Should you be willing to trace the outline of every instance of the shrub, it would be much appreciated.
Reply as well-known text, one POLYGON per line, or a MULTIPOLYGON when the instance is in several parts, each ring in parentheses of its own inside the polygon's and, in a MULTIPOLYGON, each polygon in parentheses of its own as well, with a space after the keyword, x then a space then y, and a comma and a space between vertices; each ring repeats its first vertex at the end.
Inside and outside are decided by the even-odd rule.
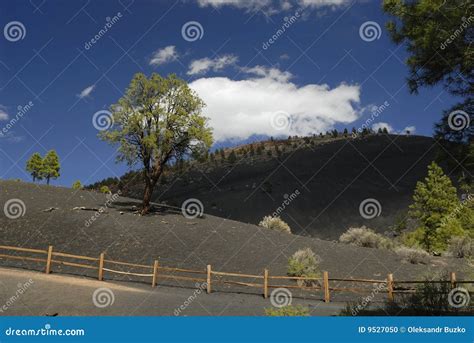
MULTIPOLYGON (((290 276, 302 277, 315 278, 320 278, 321 276, 318 259, 314 252, 309 248, 297 250, 289 259, 288 264, 288 270, 287 274, 290 276)), ((319 284, 319 282, 314 280, 297 280, 298 285, 303 286, 313 286, 319 284)))
MULTIPOLYGON (((390 301, 386 302, 383 308, 370 309, 366 308, 357 313, 365 316, 372 315, 384 316, 382 315, 395 316, 430 316, 463 315, 469 315, 472 308, 469 305, 461 308, 457 308, 450 306, 449 299, 449 294, 452 289, 447 277, 443 277, 441 280, 446 282, 440 283, 423 283, 416 286, 415 292, 410 294, 401 294, 396 296, 394 302, 390 301)), ((357 305, 351 304, 347 304, 346 308, 339 315, 347 315, 355 313, 357 305)), ((427 277, 425 281, 431 281, 427 277)))
POLYGON ((469 258, 474 257, 474 239, 467 236, 463 236, 459 237, 454 237, 449 241, 448 250, 448 255, 458 258, 469 258))
POLYGON ((358 228, 350 228, 344 233, 340 236, 339 241, 342 243, 348 244, 361 247, 365 247, 383 249, 391 249, 394 247, 394 243, 386 237, 380 234, 378 234, 372 230, 364 226, 358 228))
POLYGON ((414 264, 427 264, 429 261, 429 253, 419 248, 413 248, 402 246, 395 249, 396 254, 400 256, 405 261, 414 264))
POLYGON ((264 313, 268 316, 309 316, 309 308, 301 306, 300 305, 296 306, 295 306, 290 305, 279 308, 266 308, 264 313))
POLYGON ((82 184, 81 184, 80 180, 76 180, 72 185, 72 189, 77 190, 79 190, 83 188, 82 184))
POLYGON ((259 224, 259 226, 278 231, 283 232, 290 233, 291 235, 291 229, 288 224, 283 221, 280 217, 265 216, 259 224))
POLYGON ((104 194, 108 194, 111 193, 111 192, 108 186, 104 185, 105 186, 101 186, 100 191, 100 192, 104 194))

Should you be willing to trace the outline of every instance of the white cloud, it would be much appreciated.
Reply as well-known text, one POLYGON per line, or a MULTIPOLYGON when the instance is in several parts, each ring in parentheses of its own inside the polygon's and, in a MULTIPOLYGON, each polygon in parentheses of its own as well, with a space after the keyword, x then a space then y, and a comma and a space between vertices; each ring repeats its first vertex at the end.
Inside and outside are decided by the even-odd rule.
POLYGON ((82 90, 80 94, 78 94, 78 97, 82 99, 87 97, 91 95, 92 91, 95 89, 95 85, 92 85, 82 90))
POLYGON ((5 107, 1 105, 0 106, 0 121, 4 120, 8 120, 9 118, 9 116, 6 110, 6 107, 5 107))
POLYGON ((154 54, 149 63, 151 65, 159 65, 177 60, 178 56, 178 54, 175 46, 167 46, 167 47, 157 50, 154 54))
POLYGON ((414 126, 408 126, 404 128, 401 133, 407 133, 405 132, 410 131, 410 134, 414 134, 416 131, 416 127, 414 126))
POLYGON ((386 128, 389 133, 395 132, 394 131, 393 127, 389 124, 384 122, 379 122, 372 125, 372 129, 375 131, 378 131, 379 128, 382 129, 386 128))
POLYGON ((208 58, 204 58, 192 61, 189 66, 189 69, 187 73, 189 75, 203 74, 210 70, 217 71, 221 70, 228 66, 233 65, 237 62, 238 59, 237 56, 229 54, 230 55, 224 55, 220 57, 217 57, 213 59, 208 58))
POLYGON ((300 86, 290 82, 291 74, 287 72, 282 72, 277 69, 270 69, 259 66, 245 70, 253 75, 249 78, 238 80, 232 80, 226 77, 201 78, 193 81, 190 85, 205 102, 204 114, 210 118, 210 125, 214 130, 214 137, 217 142, 228 139, 245 139, 255 134, 273 136, 306 135, 323 131, 333 127, 337 123, 349 123, 355 121, 358 117, 359 113, 355 107, 360 101, 360 87, 356 85, 348 85, 343 83, 332 89, 326 84, 311 84, 300 86), (287 118, 290 124, 279 128, 280 120, 287 118))
MULTIPOLYGON (((210 6, 215 8, 219 8, 225 6, 232 6, 249 11, 263 11, 267 14, 274 14, 283 11, 289 11, 293 6, 292 2, 287 0, 281 1, 283 0, 198 0, 198 4, 202 7, 210 6)), ((299 0, 294 2, 294 4, 302 8, 336 7, 346 5, 350 3, 350 0, 299 0)))

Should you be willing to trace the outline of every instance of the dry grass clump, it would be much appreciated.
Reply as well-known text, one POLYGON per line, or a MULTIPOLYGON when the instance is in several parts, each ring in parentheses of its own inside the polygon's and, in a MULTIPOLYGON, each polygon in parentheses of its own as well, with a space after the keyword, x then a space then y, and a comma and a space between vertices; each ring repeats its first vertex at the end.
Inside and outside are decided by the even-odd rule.
POLYGON ((474 239, 467 236, 458 236, 452 238, 449 242, 447 253, 450 256, 458 258, 469 258, 474 257, 474 239))
POLYGON ((395 253, 401 257, 405 261, 414 264, 426 264, 429 262, 429 258, 430 256, 428 252, 419 248, 411 248, 403 246, 402 246, 395 249, 395 253))
MULTIPOLYGON (((319 266, 319 258, 315 254, 310 248, 305 248, 297 251, 289 258, 288 265, 288 270, 287 274, 291 276, 313 278, 320 278, 321 274, 319 266)), ((303 286, 314 286, 319 285, 319 281, 315 280, 297 280, 298 285, 303 286)))
POLYGON ((342 243, 348 244, 360 247, 365 247, 383 249, 394 249, 394 243, 388 238, 364 226, 358 228, 350 228, 344 233, 340 236, 339 241, 342 243))
POLYGON ((291 234, 291 230, 290 226, 279 217, 267 216, 265 216, 259 224, 259 226, 274 230, 291 234))

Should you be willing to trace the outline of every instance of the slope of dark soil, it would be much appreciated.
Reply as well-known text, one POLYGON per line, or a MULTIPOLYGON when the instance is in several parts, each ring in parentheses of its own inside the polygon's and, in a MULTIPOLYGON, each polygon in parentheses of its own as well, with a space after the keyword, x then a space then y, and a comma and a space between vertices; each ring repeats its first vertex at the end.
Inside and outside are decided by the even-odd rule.
MULTIPOLYGON (((73 210, 75 206, 98 207, 105 205, 106 199, 104 195, 88 191, 75 191, 70 189, 10 181, 0 181, 0 202, 1 206, 11 199, 20 199, 25 203, 26 209, 25 215, 17 219, 10 219, 2 214, 0 218, 0 244, 45 249, 52 244, 55 250, 94 257, 105 251, 107 259, 151 265, 158 257, 164 266, 204 269, 207 264, 211 264, 214 270, 220 271, 262 274, 264 268, 269 268, 272 275, 285 275, 288 257, 300 248, 310 247, 321 259, 321 268, 330 272, 331 277, 364 277, 384 279, 389 272, 394 273, 395 278, 419 278, 425 275, 432 275, 443 269, 462 272, 466 266, 459 260, 433 257, 429 265, 414 265, 402 263, 398 256, 388 251, 365 248, 358 248, 318 239, 275 232, 252 225, 207 215, 201 219, 186 219, 181 214, 157 213, 144 217, 134 214, 130 209, 135 201, 125 198, 119 199, 89 227, 84 224, 95 212, 73 210), (59 208, 50 212, 42 211, 52 207, 59 208)), ((1 265, 44 269, 44 265, 0 259, 1 265)), ((53 271, 65 271, 64 267, 55 264, 53 271)), ((262 293, 258 288, 252 292, 262 293)))
MULTIPOLYGON (((307 145, 281 155, 279 159, 275 157, 258 159, 254 158, 237 160, 236 164, 211 168, 207 165, 202 165, 173 179, 167 177, 167 183, 156 188, 155 201, 165 201, 171 205, 180 206, 183 201, 189 198, 196 198, 203 202, 206 213, 256 225, 266 215, 270 215, 283 205, 286 197, 297 191, 299 195, 281 212, 281 217, 289 223, 294 233, 326 239, 337 239, 348 227, 366 225, 380 232, 387 231, 405 215, 417 181, 425 177, 428 164, 435 158, 436 142, 429 137, 411 136, 380 135, 359 139, 346 138, 314 145, 307 145), (362 218, 359 212, 359 204, 366 198, 373 198, 380 202, 382 211, 379 217, 369 220, 362 218)), ((141 184, 133 182, 125 187, 125 194, 134 198, 142 198, 141 184)))

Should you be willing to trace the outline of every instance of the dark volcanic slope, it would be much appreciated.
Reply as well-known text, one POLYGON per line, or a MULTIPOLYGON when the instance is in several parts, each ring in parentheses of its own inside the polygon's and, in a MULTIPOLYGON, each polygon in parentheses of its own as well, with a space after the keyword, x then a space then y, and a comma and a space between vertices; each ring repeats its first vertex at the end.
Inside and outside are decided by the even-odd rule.
MULTIPOLYGON (((130 199, 121 198, 92 224, 88 227, 84 224, 95 212, 72 210, 77 206, 96 207, 103 206, 106 200, 104 195, 87 191, 75 191, 65 188, 42 186, 10 181, 0 181, 0 203, 2 207, 9 199, 22 199, 26 209, 25 215, 17 219, 9 219, 1 212, 0 219, 0 244, 45 249, 49 245, 53 245, 55 250, 94 257, 103 252, 111 259, 152 265, 154 259, 160 258, 161 265, 192 268, 205 268, 205 264, 212 264, 214 269, 231 272, 247 272, 261 274, 264 268, 269 268, 274 275, 285 275, 288 259, 297 249, 309 247, 321 258, 321 269, 330 271, 333 277, 358 277, 383 278, 391 271, 398 277, 419 277, 431 269, 438 270, 444 265, 450 270, 461 272, 464 267, 459 261, 434 257, 430 265, 414 265, 402 263, 399 257, 390 252, 376 249, 358 248, 312 238, 286 234, 208 215, 201 219, 188 220, 179 214, 155 214, 144 217, 135 215, 130 211, 130 199), (42 211, 52 207, 59 208, 51 212, 42 211)), ((16 265, 24 263, 0 259, 2 265, 16 265)), ((55 272, 64 267, 54 265, 55 272)), ((38 265, 38 269, 44 269, 44 265, 38 265)))
MULTIPOLYGON (((387 231, 408 208, 416 182, 426 176, 426 167, 434 158, 436 144, 431 138, 415 136, 410 137, 409 136, 372 136, 365 139, 342 139, 329 143, 312 147, 307 146, 282 156, 279 160, 273 158, 262 161, 241 162, 236 165, 207 170, 203 169, 189 172, 173 182, 158 187, 155 193, 155 199, 179 206, 187 198, 197 198, 203 202, 206 213, 239 221, 257 224, 263 216, 273 213, 285 201, 285 194, 290 194, 298 190, 300 195, 287 206, 281 214, 282 218, 290 224, 294 233, 303 235, 307 234, 324 239, 336 239, 350 226, 366 225, 382 232, 387 231), (382 209, 380 217, 370 220, 360 217, 359 204, 366 198, 374 198, 380 202, 382 209)), ((136 186, 132 193, 133 197, 141 197, 141 189, 136 186)))

